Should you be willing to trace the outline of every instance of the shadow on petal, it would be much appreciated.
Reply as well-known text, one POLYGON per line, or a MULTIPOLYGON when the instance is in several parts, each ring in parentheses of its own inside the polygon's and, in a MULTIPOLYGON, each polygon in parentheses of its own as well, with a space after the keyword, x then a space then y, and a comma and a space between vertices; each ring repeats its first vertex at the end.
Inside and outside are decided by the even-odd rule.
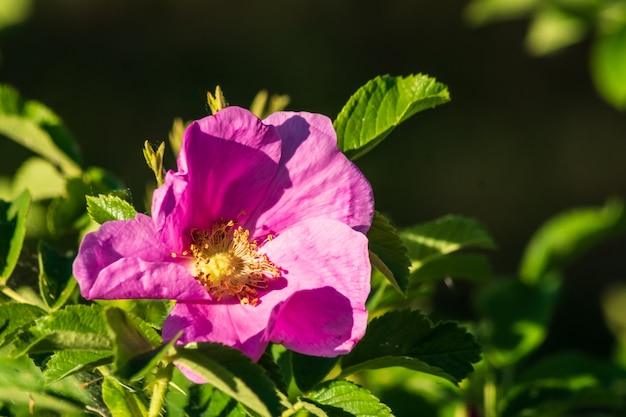
POLYGON ((329 286, 316 289, 298 291, 284 302, 276 306, 272 314, 266 336, 271 342, 282 344, 289 349, 308 355, 333 357, 348 352, 354 343, 349 343, 352 338, 354 325, 353 310, 349 299, 335 289, 329 286))
POLYGON ((275 126, 282 139, 281 158, 277 170, 270 187, 266 193, 266 198, 260 201, 258 205, 246 221, 247 228, 253 230, 258 230, 253 238, 263 241, 268 234, 275 235, 282 230, 273 230, 271 224, 258 225, 257 221, 262 214, 279 203, 285 191, 293 186, 288 168, 286 166, 287 162, 293 157, 296 151, 306 140, 311 138, 310 126, 307 120, 300 116, 294 115, 283 122, 281 125, 275 126))

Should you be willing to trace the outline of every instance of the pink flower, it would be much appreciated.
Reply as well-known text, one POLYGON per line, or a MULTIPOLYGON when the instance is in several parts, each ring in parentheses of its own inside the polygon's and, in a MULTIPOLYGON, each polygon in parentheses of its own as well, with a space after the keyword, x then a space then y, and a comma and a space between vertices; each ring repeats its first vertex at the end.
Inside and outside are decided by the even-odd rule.
POLYGON ((154 192, 151 217, 139 213, 134 220, 108 222, 84 238, 72 270, 86 299, 169 299, 177 301, 161 330, 167 341, 183 330, 182 343, 212 341, 235 347, 256 360, 260 357, 269 342, 280 343, 297 352, 319 356, 334 356, 347 353, 364 334, 367 318, 365 303, 370 287, 370 268, 366 233, 373 217, 373 199, 371 187, 363 175, 336 147, 336 136, 329 118, 316 114, 283 112, 275 113, 262 122, 247 110, 229 106, 215 115, 196 121, 186 130, 176 172, 168 171, 164 184, 154 192))

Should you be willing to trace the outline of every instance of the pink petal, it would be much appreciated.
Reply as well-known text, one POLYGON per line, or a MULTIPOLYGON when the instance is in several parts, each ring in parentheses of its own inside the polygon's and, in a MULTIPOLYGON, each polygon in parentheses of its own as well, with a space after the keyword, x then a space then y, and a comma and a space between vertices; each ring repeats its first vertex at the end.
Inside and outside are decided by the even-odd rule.
POLYGON ((240 350, 254 360, 258 360, 269 342, 263 340, 263 334, 272 306, 260 304, 256 306, 244 305, 237 302, 232 304, 222 303, 178 303, 163 324, 162 335, 165 340, 171 340, 180 330, 184 332, 179 342, 184 344, 194 342, 217 342, 240 350))
POLYGON ((334 356, 348 352, 364 333, 367 321, 367 312, 364 305, 370 289, 370 268, 366 237, 343 223, 325 219, 312 219, 297 224, 267 243, 260 249, 285 272, 282 279, 271 284, 271 290, 261 296, 258 306, 242 305, 238 302, 224 303, 178 303, 163 325, 163 336, 166 341, 183 329, 182 343, 208 341, 221 343, 241 350, 256 361, 261 356, 269 341, 283 344, 289 348, 302 353, 321 356, 334 356))
POLYGON ((368 181, 355 165, 346 158, 337 148, 335 132, 329 119, 322 115, 307 113, 278 112, 271 115, 263 122, 276 126, 282 140, 282 155, 279 169, 264 197, 259 203, 246 226, 257 239, 262 240, 268 233, 275 234, 306 218, 321 217, 338 220, 364 233, 370 228, 374 209, 372 189, 368 181))
POLYGON ((189 243, 185 233, 189 230, 189 220, 190 215, 187 214, 190 208, 182 202, 187 200, 184 196, 187 189, 187 182, 186 175, 182 175, 169 170, 166 175, 164 184, 153 192, 152 213, 159 240, 161 241, 174 253, 180 254, 189 247, 189 243))
POLYGON ((258 118, 248 111, 237 107, 228 107, 215 115, 204 118, 191 124, 185 132, 178 160, 179 171, 175 174, 169 174, 164 189, 155 193, 153 212, 158 229, 168 242, 193 228, 209 229, 214 221, 243 219, 267 193, 267 189, 277 169, 281 151, 280 137, 273 126, 264 125, 258 118))
POLYGON ((363 336, 367 322, 366 300, 369 293, 371 268, 369 262, 367 238, 339 221, 324 219, 312 219, 298 223, 261 247, 269 258, 285 271, 284 276, 288 284, 284 289, 267 293, 262 299, 263 303, 276 304, 264 336, 267 340, 284 345, 288 348, 301 353, 318 356, 334 356, 348 352, 363 336))
POLYGON ((135 219, 126 221, 110 221, 105 223, 96 231, 85 236, 73 266, 73 273, 78 282, 83 296, 88 299, 124 299, 129 298, 196 300, 209 300, 208 294, 189 272, 183 260, 176 260, 171 257, 171 252, 158 240, 152 218, 138 213, 135 219))

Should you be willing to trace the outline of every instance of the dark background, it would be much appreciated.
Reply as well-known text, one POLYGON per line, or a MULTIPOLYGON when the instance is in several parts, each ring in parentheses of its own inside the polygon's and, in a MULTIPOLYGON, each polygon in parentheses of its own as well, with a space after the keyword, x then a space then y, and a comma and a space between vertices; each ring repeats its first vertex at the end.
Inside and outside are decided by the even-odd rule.
MULTIPOLYGON (((121 0, 35 0, 29 20, 0 32, 0 81, 14 85, 24 96, 44 102, 60 115, 82 145, 85 164, 107 167, 127 183, 141 208, 146 183, 152 178, 140 152, 146 138, 155 144, 166 139, 174 117, 180 116, 187 120, 204 117, 206 92, 220 84, 231 104, 248 106, 259 88, 292 96, 288 109, 320 112, 334 118, 353 91, 379 74, 405 75, 423 71, 449 86, 452 102, 418 115, 397 129, 379 149, 357 161, 373 184, 378 209, 388 214, 400 228, 454 212, 475 218, 487 226, 500 248, 491 256, 497 273, 514 273, 525 243, 542 222, 562 210, 583 205, 602 205, 608 196, 626 196, 626 116, 602 101, 595 92, 588 71, 589 42, 583 42, 546 58, 531 58, 522 47, 527 21, 505 22, 473 29, 462 17, 467 1, 350 0, 256 1, 145 0, 129 2, 121 0)), ((585 292, 574 292, 573 303, 598 312, 596 296, 607 281, 624 278, 625 268, 620 264, 626 246, 618 243, 594 253, 597 267, 580 278, 585 292)), ((11 175, 26 152, 5 140, 0 141, 1 174, 11 175)))

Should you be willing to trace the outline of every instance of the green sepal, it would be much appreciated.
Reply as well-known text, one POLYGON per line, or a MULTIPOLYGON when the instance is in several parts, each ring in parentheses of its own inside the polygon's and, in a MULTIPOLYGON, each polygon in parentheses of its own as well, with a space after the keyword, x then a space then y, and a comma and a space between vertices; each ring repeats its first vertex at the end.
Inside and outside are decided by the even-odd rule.
POLYGON ((145 141, 144 145, 143 154, 146 162, 149 167, 154 173, 157 184, 157 186, 161 186, 164 182, 165 172, 163 166, 163 162, 165 146, 165 142, 161 142, 155 152, 154 148, 150 145, 149 141, 145 141))

